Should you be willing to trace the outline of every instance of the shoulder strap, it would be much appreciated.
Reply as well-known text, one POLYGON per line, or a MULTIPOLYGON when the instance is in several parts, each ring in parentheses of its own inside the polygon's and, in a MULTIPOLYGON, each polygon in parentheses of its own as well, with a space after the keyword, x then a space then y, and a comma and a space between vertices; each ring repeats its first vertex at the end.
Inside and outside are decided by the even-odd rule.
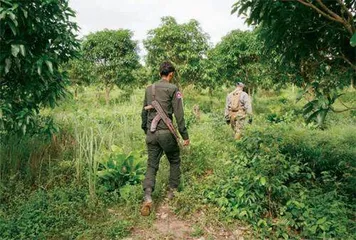
POLYGON ((155 100, 156 92, 155 84, 153 84, 152 87, 152 94, 153 102, 155 100))

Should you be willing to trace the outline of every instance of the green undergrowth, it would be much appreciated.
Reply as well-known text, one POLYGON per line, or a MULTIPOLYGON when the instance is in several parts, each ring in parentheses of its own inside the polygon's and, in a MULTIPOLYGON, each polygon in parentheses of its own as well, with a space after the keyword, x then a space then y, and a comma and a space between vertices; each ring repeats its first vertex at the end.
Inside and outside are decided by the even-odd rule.
MULTIPOLYGON (((232 231, 238 226, 245 226, 246 236, 251 238, 332 239, 353 239, 355 230, 355 170, 356 114, 351 111, 339 114, 329 113, 326 130, 320 130, 313 124, 306 125, 300 113, 304 102, 295 100, 298 91, 290 89, 273 92, 260 91, 253 96, 254 116, 253 124, 246 127, 243 140, 235 142, 230 126, 225 124, 223 116, 226 95, 231 89, 223 88, 212 91, 189 88, 183 90, 186 120, 191 140, 191 146, 182 149, 182 179, 176 198, 170 205, 178 217, 199 220, 193 227, 193 235, 209 237, 204 226, 220 226, 232 231), (200 113, 198 117, 193 110, 195 105, 199 105, 200 113)), ((53 124, 45 130, 35 131, 30 137, 6 136, 1 139, 0 164, 0 239, 120 239, 130 235, 134 228, 150 229, 155 218, 154 214, 147 218, 140 217, 139 210, 143 195, 141 185, 146 165, 145 135, 140 128, 143 90, 139 88, 128 93, 117 89, 112 90, 110 105, 105 105, 104 95, 93 87, 81 88, 77 99, 69 98, 60 103, 56 109, 43 109, 41 113, 44 120, 53 124)), ((168 180, 168 160, 163 156, 153 198, 157 204, 165 198, 168 180)), ((354 101, 353 95, 347 92, 343 97, 344 103, 348 104, 354 101)))

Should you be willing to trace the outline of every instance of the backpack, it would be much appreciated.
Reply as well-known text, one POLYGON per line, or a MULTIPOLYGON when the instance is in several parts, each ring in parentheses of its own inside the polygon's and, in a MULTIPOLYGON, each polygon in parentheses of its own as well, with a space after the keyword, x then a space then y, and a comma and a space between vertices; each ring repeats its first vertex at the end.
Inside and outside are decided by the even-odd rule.
POLYGON ((240 96, 241 98, 241 93, 236 93, 238 94, 233 93, 232 95, 231 102, 231 111, 236 112, 242 109, 241 107, 240 96))

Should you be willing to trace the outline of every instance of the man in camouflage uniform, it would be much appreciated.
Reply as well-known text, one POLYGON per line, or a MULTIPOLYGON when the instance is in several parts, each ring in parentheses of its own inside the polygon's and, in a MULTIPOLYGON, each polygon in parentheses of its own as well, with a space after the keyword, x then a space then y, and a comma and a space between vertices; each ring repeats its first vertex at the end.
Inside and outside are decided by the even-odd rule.
POLYGON ((170 166, 169 188, 168 195, 169 199, 173 198, 175 192, 178 187, 180 180, 180 150, 177 140, 166 125, 163 120, 159 121, 155 131, 151 133, 151 125, 157 114, 156 109, 147 110, 144 108, 150 105, 153 100, 158 101, 164 111, 171 120, 174 113, 174 115, 178 126, 178 130, 184 141, 183 145, 185 146, 189 145, 189 138, 184 118, 182 95, 176 86, 169 82, 172 80, 175 70, 172 64, 168 62, 163 62, 160 67, 160 72, 161 80, 146 88, 142 113, 142 128, 146 135, 146 142, 148 153, 148 157, 147 170, 143 184, 145 194, 144 198, 144 202, 140 213, 145 216, 149 215, 152 207, 152 200, 151 195, 154 190, 156 177, 156 174, 159 168, 159 163, 163 153, 167 156, 170 166))
POLYGON ((235 133, 235 139, 240 139, 242 135, 240 135, 246 122, 246 118, 248 115, 249 123, 252 123, 252 108, 250 98, 247 93, 243 91, 244 84, 240 82, 236 84, 236 89, 228 95, 226 99, 225 112, 225 119, 227 124, 231 124, 231 126, 235 133))

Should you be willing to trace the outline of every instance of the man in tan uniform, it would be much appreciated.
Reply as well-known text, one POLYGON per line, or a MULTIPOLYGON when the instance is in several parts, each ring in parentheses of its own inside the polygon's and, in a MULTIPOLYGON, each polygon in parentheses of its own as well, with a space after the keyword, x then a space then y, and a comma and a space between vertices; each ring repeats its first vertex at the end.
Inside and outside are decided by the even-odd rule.
POLYGON ((231 124, 231 126, 235 133, 235 139, 241 139, 241 133, 245 124, 247 116, 249 123, 252 123, 252 109, 250 97, 247 93, 243 91, 244 84, 240 82, 236 84, 236 89, 228 95, 226 99, 225 112, 225 119, 227 124, 231 124))

